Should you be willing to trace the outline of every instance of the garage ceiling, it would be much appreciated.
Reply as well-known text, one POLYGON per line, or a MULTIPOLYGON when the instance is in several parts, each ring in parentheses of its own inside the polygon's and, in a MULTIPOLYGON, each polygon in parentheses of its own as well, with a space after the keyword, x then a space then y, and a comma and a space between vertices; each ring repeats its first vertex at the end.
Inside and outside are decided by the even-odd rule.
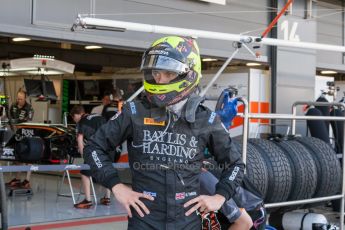
MULTIPOLYGON (((139 68, 141 61, 143 51, 123 50, 110 48, 106 48, 91 50, 86 50, 84 45, 78 44, 62 43, 58 42, 33 40, 21 42, 13 42, 11 37, 0 37, 0 60, 7 60, 11 59, 32 57, 36 54, 41 55, 52 56, 56 59, 74 64, 76 72, 84 72, 88 74, 97 73, 111 74, 118 73, 139 73, 139 68)), ((215 71, 222 65, 224 60, 217 60, 219 61, 203 62, 203 70, 215 71)), ((247 63, 240 60, 235 60, 231 62, 231 66, 242 67, 247 63)), ((268 68, 265 66, 261 68, 268 68)))
MULTIPOLYGON (((141 61, 142 51, 125 50, 105 48, 92 50, 86 50, 84 45, 76 44, 69 44, 57 42, 32 40, 23 42, 13 42, 11 37, 0 37, 0 60, 6 60, 31 57, 36 54, 43 55, 52 56, 56 59, 74 64, 76 72, 82 72, 88 75, 101 73, 110 75, 115 73, 120 74, 131 74, 140 72, 139 68, 141 61)), ((211 72, 216 72, 225 60, 217 60, 219 61, 205 62, 202 63, 203 70, 207 70, 211 72)), ((246 67, 246 62, 239 60, 233 60, 229 69, 234 70, 246 67)), ((345 74, 339 72, 335 77, 340 80, 345 80, 345 74)), ((268 69, 268 66, 254 67, 259 68, 268 69)), ((321 75, 318 69, 316 75, 321 75)))
POLYGON ((36 54, 42 55, 53 56, 57 59, 71 63, 76 66, 76 71, 91 73, 98 73, 111 70, 111 69, 126 68, 136 68, 140 65, 142 53, 137 51, 122 50, 105 48, 94 50, 86 50, 83 46, 75 44, 70 44, 46 41, 40 41, 34 40, 22 42, 14 42, 8 37, 0 37, 0 60, 22 58, 27 57, 31 57, 36 54))

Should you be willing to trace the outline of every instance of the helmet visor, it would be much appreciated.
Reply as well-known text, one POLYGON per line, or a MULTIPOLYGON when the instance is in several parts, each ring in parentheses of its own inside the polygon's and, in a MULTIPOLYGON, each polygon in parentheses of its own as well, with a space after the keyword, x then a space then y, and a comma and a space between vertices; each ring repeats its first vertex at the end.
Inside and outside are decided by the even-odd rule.
POLYGON ((156 69, 165 70, 175 72, 179 75, 184 73, 188 71, 189 69, 187 65, 181 62, 169 57, 161 55, 147 55, 142 61, 141 70, 156 69))

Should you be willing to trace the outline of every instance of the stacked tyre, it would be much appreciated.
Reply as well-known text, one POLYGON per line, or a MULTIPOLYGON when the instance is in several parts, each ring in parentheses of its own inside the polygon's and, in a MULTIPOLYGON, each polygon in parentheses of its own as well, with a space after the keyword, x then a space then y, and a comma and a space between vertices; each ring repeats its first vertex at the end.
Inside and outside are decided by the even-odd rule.
MULTIPOLYGON (((319 139, 311 137, 300 137, 296 138, 267 140, 261 139, 249 139, 247 147, 247 157, 246 172, 249 179, 261 193, 266 203, 271 203, 298 200, 335 195, 340 191, 341 181, 341 168, 335 152, 328 144, 319 139)), ((296 209, 302 206, 291 206, 285 209, 296 209)), ((241 142, 233 144, 239 149, 241 148, 241 142)))
MULTIPOLYGON (((316 190, 317 184, 317 171, 314 160, 311 153, 301 144, 295 140, 286 140, 284 141, 273 141, 275 145, 282 149, 286 157, 288 158, 291 170, 291 174, 292 186, 290 192, 288 196, 287 201, 299 200, 312 198, 316 190)), ((290 210, 301 208, 303 206, 299 206, 290 206, 284 207, 285 211, 290 210)))
POLYGON ((250 139, 249 142, 260 152, 261 156, 264 160, 268 173, 268 191, 265 197, 265 202, 270 203, 285 201, 288 197, 292 186, 291 173, 291 168, 289 162, 287 158, 284 154, 282 150, 269 140, 259 139, 250 139))
MULTIPOLYGON (((261 156, 260 152, 250 143, 247 143, 247 153, 246 170, 246 174, 249 180, 254 186, 257 190, 263 196, 261 197, 266 197, 267 192, 268 188, 268 171, 264 160, 261 156)), ((236 151, 243 152, 241 151, 242 145, 242 143, 240 142, 233 141, 236 151)))

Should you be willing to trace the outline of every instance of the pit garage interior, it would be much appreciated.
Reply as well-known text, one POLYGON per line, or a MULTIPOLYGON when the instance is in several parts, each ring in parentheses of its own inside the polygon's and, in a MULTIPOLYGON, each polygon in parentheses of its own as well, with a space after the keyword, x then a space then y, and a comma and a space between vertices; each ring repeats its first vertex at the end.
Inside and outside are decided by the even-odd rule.
MULTIPOLYGON (((70 29, 79 13, 91 14, 91 17, 229 33, 259 36, 287 2, 283 0, 265 1, 213 0, 127 0, 88 0, 69 1, 37 0, 5 0, 0 12, 0 93, 12 104, 15 100, 18 89, 30 86, 24 79, 51 82, 57 98, 51 99, 32 96, 27 99, 35 109, 33 122, 45 126, 56 124, 63 126, 65 117, 72 131, 75 126, 68 113, 75 104, 82 104, 89 113, 94 106, 101 104, 101 98, 104 91, 114 88, 121 89, 125 100, 142 86, 142 74, 140 68, 142 54, 151 42, 163 35, 103 28, 86 28, 71 33, 70 29), (60 69, 46 67, 45 62, 60 61, 73 66, 73 72, 67 72, 60 69), (22 68, 12 68, 10 63, 15 60, 29 61, 40 60, 38 65, 22 68)), ((213 110, 217 100, 223 90, 229 87, 237 88, 237 95, 246 98, 249 103, 249 112, 254 114, 269 113, 290 114, 293 103, 297 101, 314 101, 320 97, 325 98, 330 102, 344 102, 345 92, 345 53, 284 47, 258 46, 250 44, 249 48, 253 53, 242 47, 240 51, 225 69, 220 77, 210 88, 206 94, 205 104, 213 110)), ((72 197, 63 195, 71 193, 64 171, 50 172, 33 172, 31 179, 32 194, 12 193, 7 189, 8 229, 24 229, 29 226, 33 229, 96 229, 102 224, 102 229, 127 229, 127 219, 124 208, 112 197, 110 206, 97 205, 104 192, 102 187, 95 183, 96 199, 91 209, 74 209, 72 197)), ((327 44, 345 47, 345 1, 335 0, 304 0, 294 2, 272 30, 269 37, 285 40, 327 44)), ((201 89, 205 88, 234 50, 233 42, 219 41, 210 39, 198 38, 202 59, 202 70, 201 89)), ((265 137, 270 133, 286 134, 291 124, 291 120, 276 120, 258 119, 249 121, 249 138, 265 137)), ((333 210, 330 203, 323 203, 321 207, 303 208, 299 212, 315 211, 326 216, 328 223, 339 225, 339 212, 333 210)), ((241 143, 243 132, 243 120, 236 117, 229 133, 237 143, 241 143)), ((78 170, 70 170, 73 190, 78 201, 82 199, 81 183, 78 170)), ((297 120, 296 133, 305 136, 311 136, 305 120, 297 120)), ((120 169, 121 180, 130 184, 129 170, 120 169)), ((335 147, 334 135, 330 127, 331 144, 340 158, 342 151, 335 147)), ((15 172, 3 174, 6 182, 15 177, 15 172)), ((304 115, 306 111, 302 106, 297 108, 297 114, 304 115)), ((0 165, 5 166, 12 165, 12 161, 1 160, 0 165)), ((270 225, 278 229, 281 224, 272 219, 270 225)), ((1 121, 1 128, 9 127, 4 116, 1 121)), ((277 196, 271 199, 267 197, 267 203, 279 202, 277 196)), ((261 144, 249 142, 248 146, 262 148, 261 144)), ((81 158, 75 158, 73 164, 83 163, 81 158)), ((8 141, 13 132, 3 137, 8 141)), ((126 162, 125 149, 121 161, 126 162)), ((319 192, 326 196, 328 189, 319 192)), ((243 112, 243 107, 239 106, 239 113, 243 112)), ((25 173, 21 173, 21 178, 25 178, 25 173)), ((329 177, 333 171, 327 171, 329 177)))

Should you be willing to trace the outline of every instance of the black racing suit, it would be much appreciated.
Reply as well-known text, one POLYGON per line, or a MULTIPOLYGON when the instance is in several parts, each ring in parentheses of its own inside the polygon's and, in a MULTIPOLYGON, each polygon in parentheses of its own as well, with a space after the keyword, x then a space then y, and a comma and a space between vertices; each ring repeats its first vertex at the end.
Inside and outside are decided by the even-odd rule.
POLYGON ((117 171, 113 168, 107 152, 126 140, 128 144, 129 162, 132 175, 132 190, 139 192, 149 194, 154 197, 154 201, 141 199, 150 211, 150 215, 141 218, 132 207, 133 218, 129 218, 128 229, 190 229, 201 230, 201 219, 195 212, 187 217, 184 213, 192 207, 184 208, 183 204, 200 194, 199 176, 204 156, 204 149, 208 148, 214 155, 217 162, 224 168, 219 182, 216 187, 216 193, 224 196, 226 200, 233 196, 243 177, 244 165, 239 154, 231 152, 231 140, 228 133, 222 125, 218 115, 199 104, 195 114, 195 122, 189 124, 183 115, 178 119, 168 111, 164 112, 166 116, 161 123, 152 119, 155 110, 147 101, 131 102, 123 106, 122 112, 115 116, 105 125, 100 128, 87 144, 84 150, 84 158, 91 168, 94 177, 106 187, 110 189, 120 182, 117 171))
POLYGON ((120 111, 123 103, 122 101, 114 100, 109 104, 104 106, 102 111, 102 115, 107 121, 117 113, 120 111))
MULTIPOLYGON (((104 124, 106 123, 106 121, 104 117, 98 114, 84 114, 76 125, 76 132, 78 136, 79 134, 83 135, 83 138, 84 144, 88 143, 87 142, 96 131, 100 127, 104 124)), ((80 173, 86 176, 90 177, 92 175, 91 174, 90 170, 81 170, 80 173)))
POLYGON ((33 118, 34 111, 31 105, 32 104, 30 104, 26 102, 24 106, 21 108, 19 108, 17 103, 13 103, 10 108, 10 118, 13 119, 14 119, 14 123, 21 123, 29 121, 31 121, 33 118))

